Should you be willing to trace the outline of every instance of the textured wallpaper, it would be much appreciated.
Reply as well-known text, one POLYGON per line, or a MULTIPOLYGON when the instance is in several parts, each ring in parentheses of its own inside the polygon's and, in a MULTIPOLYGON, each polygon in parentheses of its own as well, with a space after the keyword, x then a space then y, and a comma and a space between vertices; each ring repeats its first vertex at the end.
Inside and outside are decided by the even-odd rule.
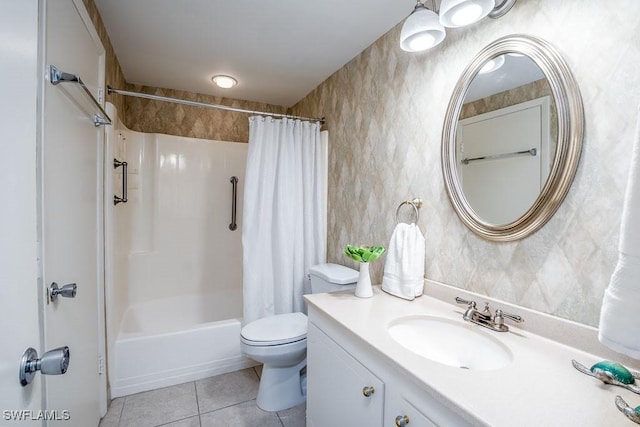
MULTIPOLYGON (((597 325, 603 292, 615 265, 622 206, 640 94, 640 44, 640 1, 622 0, 610 8, 595 0, 519 0, 511 11, 499 20, 487 19, 469 28, 449 30, 445 42, 428 53, 410 54, 398 49, 399 24, 315 89, 293 108, 293 113, 326 117, 330 134, 329 169, 328 261, 350 264, 340 252, 346 243, 388 244, 395 224, 394 213, 400 201, 418 196, 424 200, 419 222, 427 240, 426 277, 431 279, 583 323, 597 325), (460 73, 483 47, 501 36, 523 32, 540 37, 552 43, 567 61, 579 85, 585 106, 586 130, 582 156, 575 181, 564 203, 549 223, 534 235, 515 243, 491 243, 473 235, 460 221, 450 205, 444 187, 440 157, 442 127, 447 105, 460 73)), ((384 264, 384 258, 373 264, 374 279, 380 282, 384 264)))
MULTIPOLYGON (((106 52, 106 85, 116 88, 123 88, 125 85, 125 79, 121 67, 117 58, 102 20, 93 0, 83 0, 89 14, 101 40, 106 52)), ((124 97, 114 94, 110 96, 107 92, 105 100, 115 105, 120 115, 122 115, 121 119, 126 122, 124 115, 124 97)))
MULTIPOLYGON (((237 142, 248 142, 249 123, 247 114, 221 110, 189 106, 178 104, 131 97, 126 97, 125 104, 125 114, 127 127, 134 131, 160 133, 197 138, 237 142)), ((256 111, 263 111, 277 113, 286 113, 286 107, 219 97, 182 91, 127 84, 126 90, 213 104, 217 104, 256 111)))

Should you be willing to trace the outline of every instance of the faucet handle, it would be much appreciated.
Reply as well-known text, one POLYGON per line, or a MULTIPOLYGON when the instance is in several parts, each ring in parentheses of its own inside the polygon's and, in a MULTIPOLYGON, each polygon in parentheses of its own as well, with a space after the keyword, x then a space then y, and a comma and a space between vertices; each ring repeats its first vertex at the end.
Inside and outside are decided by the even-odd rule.
POLYGON ((485 306, 481 314, 485 316, 487 319, 491 319, 491 311, 489 306, 489 302, 485 302, 485 306))
POLYGON ((517 323, 521 323, 525 320, 520 316, 507 313, 503 312, 501 309, 497 309, 494 316, 493 321, 494 324, 499 327, 503 325, 504 325, 504 318, 507 318, 517 323))
POLYGON ((476 307, 476 302, 471 300, 465 300, 459 297, 456 297, 455 299, 456 303, 461 304, 466 304, 474 308, 476 307))
POLYGON ((467 304, 468 308, 467 309, 463 315, 463 320, 467 321, 471 321, 476 314, 477 312, 476 303, 475 301, 465 300, 458 297, 456 297, 455 301, 459 304, 467 304))

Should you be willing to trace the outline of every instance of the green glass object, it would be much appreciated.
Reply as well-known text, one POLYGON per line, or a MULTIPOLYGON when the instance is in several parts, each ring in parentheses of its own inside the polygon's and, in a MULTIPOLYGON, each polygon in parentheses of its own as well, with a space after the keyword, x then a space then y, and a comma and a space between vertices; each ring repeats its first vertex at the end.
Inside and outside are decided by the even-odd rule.
POLYGON ((361 262, 371 262, 375 260, 381 256, 386 250, 381 246, 374 247, 370 246, 354 246, 348 244, 344 250, 344 254, 350 258, 356 261, 361 262))
POLYGON ((595 371, 602 371, 610 373, 614 379, 623 384, 628 385, 635 383, 635 379, 633 375, 627 368, 620 364, 616 362, 608 361, 602 361, 597 363, 591 367, 590 371, 595 374, 598 373, 595 371))

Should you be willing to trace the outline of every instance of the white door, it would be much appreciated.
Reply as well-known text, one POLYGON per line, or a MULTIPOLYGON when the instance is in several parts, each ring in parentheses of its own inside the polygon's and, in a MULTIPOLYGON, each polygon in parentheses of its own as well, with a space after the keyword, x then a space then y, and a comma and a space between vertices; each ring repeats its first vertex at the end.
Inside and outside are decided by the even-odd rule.
POLYGON ((104 51, 81 0, 9 0, 3 2, 0 17, 0 62, 4 77, 0 81, 0 193, 3 203, 0 213, 0 384, 0 425, 35 425, 96 426, 99 420, 105 387, 98 373, 98 358, 103 352, 99 323, 102 317, 99 290, 102 284, 102 208, 101 199, 102 129, 95 127, 71 88, 54 87, 44 80, 46 66, 50 61, 65 71, 80 74, 94 94, 104 80, 104 51), (46 351, 59 346, 70 346, 71 362, 65 375, 44 377, 38 373, 30 384, 21 387, 18 377, 20 358, 25 348, 34 347, 41 357, 46 351), (53 280, 61 284, 75 282, 79 286, 76 299, 59 299, 53 304, 47 304, 45 289, 53 280))
POLYGON ((26 348, 33 347, 40 350, 38 307, 39 297, 37 259, 36 155, 38 72, 38 1, 11 0, 2 2, 2 11, 0 15, 0 66, 4 72, 0 82, 0 183, 0 275, 0 426, 41 426, 41 421, 17 421, 28 418, 29 411, 38 411, 42 406, 42 384, 39 376, 27 387, 20 386, 18 374, 20 357, 26 348))
POLYGON ((465 196, 472 209, 486 222, 498 225, 510 223, 523 215, 534 203, 547 179, 549 168, 549 97, 544 97, 469 118, 460 121, 457 129, 458 157, 461 161, 458 168, 465 196))
MULTIPOLYGON (((42 220, 42 274, 44 286, 49 287, 54 281, 60 286, 72 283, 78 285, 75 298, 58 298, 53 302, 46 302, 44 309, 44 348, 49 349, 64 346, 70 347, 71 360, 66 375, 45 377, 47 408, 51 410, 68 410, 73 425, 82 426, 98 425, 100 415, 100 383, 99 362, 101 355, 99 327, 102 314, 99 308, 99 292, 103 283, 102 238, 102 220, 101 171, 104 128, 94 126, 92 112, 86 106, 86 97, 75 83, 61 83, 55 86, 45 81, 41 164, 42 220)), ((53 64, 61 71, 79 75, 91 93, 97 98, 104 81, 104 51, 81 0, 47 0, 46 5, 45 67, 53 64)), ((65 420, 50 422, 50 425, 70 425, 65 420)))

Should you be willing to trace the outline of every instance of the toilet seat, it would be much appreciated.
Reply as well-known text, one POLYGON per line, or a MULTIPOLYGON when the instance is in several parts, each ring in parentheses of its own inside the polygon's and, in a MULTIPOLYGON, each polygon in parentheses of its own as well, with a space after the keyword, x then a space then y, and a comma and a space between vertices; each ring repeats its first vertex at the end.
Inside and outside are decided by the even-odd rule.
POLYGON ((241 331, 241 340, 244 344, 252 346, 272 346, 286 344, 306 339, 307 329, 307 315, 297 312, 270 316, 256 320, 244 326, 241 331))

